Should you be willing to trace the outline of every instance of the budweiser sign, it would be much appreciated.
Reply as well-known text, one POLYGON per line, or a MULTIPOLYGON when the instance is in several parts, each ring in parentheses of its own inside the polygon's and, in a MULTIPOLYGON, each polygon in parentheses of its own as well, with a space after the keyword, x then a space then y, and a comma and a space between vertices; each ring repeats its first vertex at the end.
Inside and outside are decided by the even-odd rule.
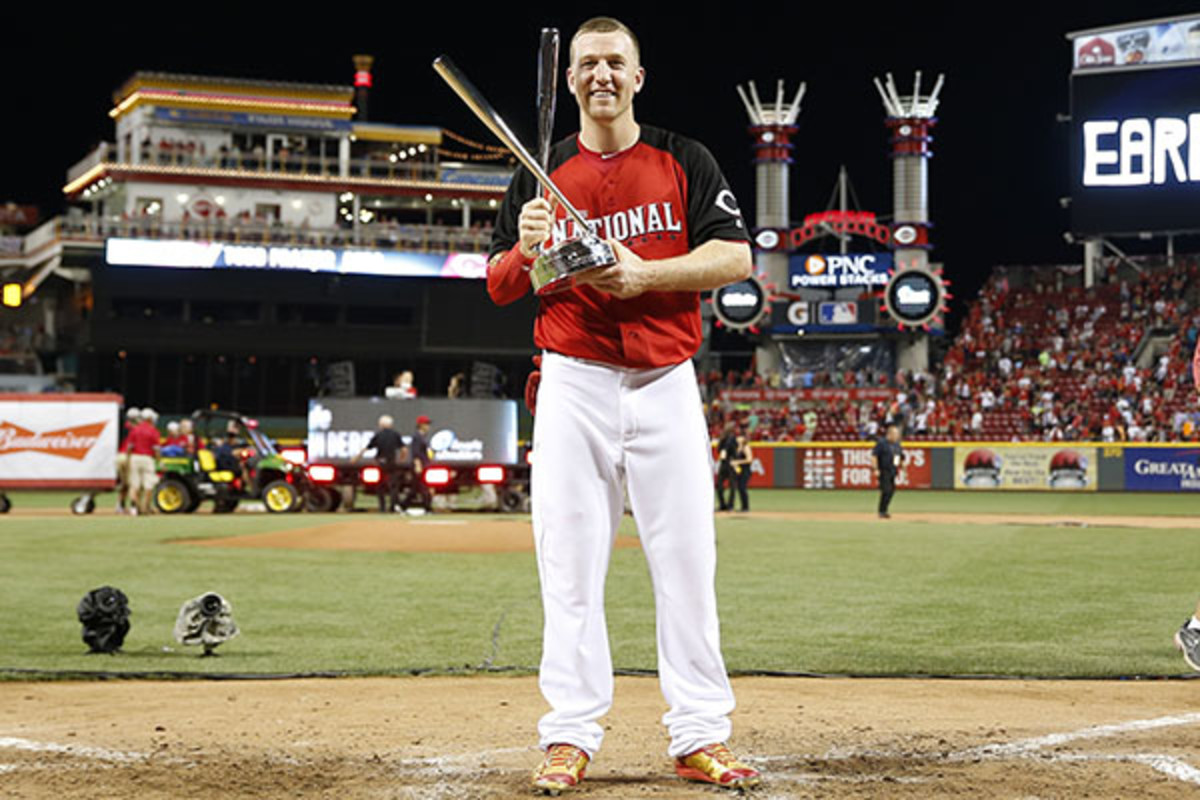
POLYGON ((82 461, 96 444, 108 422, 91 423, 38 433, 7 421, 0 421, 0 457, 21 452, 40 452, 78 461, 82 461))

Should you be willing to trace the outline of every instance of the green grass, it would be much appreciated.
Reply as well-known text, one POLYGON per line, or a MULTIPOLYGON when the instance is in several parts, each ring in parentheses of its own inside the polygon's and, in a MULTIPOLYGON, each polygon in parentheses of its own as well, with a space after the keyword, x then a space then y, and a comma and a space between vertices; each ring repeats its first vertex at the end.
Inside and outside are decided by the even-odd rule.
MULTIPOLYGON (((534 666, 539 661, 541 613, 533 554, 460 555, 203 548, 168 543, 175 538, 228 536, 320 524, 334 517, 200 514, 181 518, 0 516, 0 672, 26 669, 72 671, 274 673, 337 671, 383 673, 482 666, 492 655, 492 631, 503 616, 495 666, 534 666), (200 659, 171 640, 172 623, 182 600, 211 589, 229 597, 244 634, 222 648, 220 658, 200 659), (83 592, 107 583, 127 592, 135 615, 123 655, 85 656, 73 608, 83 592)), ((940 524, 759 519, 734 515, 718 518, 719 583, 724 653, 730 670, 774 670, 864 674, 1128 675, 1182 673, 1186 668, 1169 642, 1173 630, 1192 609, 1199 591, 1200 530, 940 524)), ((1198 500, 1184 496, 1004 494, 905 492, 897 496, 893 510, 1114 514, 1190 514, 1198 500)), ((655 665, 652 594, 642 552, 617 550, 610 570, 608 615, 615 665, 650 670, 655 665)), ((757 510, 872 510, 874 493, 760 491, 751 495, 757 510)), ((18 508, 30 508, 32 496, 13 495, 18 508)))

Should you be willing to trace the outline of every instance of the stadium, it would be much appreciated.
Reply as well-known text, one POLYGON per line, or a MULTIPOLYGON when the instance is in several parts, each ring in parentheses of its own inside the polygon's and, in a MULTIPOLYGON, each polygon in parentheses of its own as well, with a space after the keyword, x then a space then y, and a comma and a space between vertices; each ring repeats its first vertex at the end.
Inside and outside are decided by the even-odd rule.
MULTIPOLYGON (((657 253, 701 222, 666 196, 635 207, 580 207, 562 142, 574 140, 580 97, 562 76, 546 97, 544 21, 564 37, 548 72, 579 68, 571 34, 589 15, 554 10, 532 22, 414 11, 404 53, 379 32, 333 33, 311 59, 280 29, 253 54, 114 38, 74 86, 30 100, 9 151, 30 153, 0 196, 0 385, 0 795, 16 797, 527 797, 543 751, 551 634, 544 533, 555 508, 583 527, 585 499, 546 496, 545 402, 561 401, 546 319, 593 288, 584 267, 555 264, 554 253, 584 241, 595 253, 657 253), (518 303, 497 287, 530 158, 563 186, 554 236, 528 260, 518 303), (533 155, 512 146, 435 57, 453 57, 533 155), (502 72, 481 44, 502 38, 518 65, 502 72), (59 153, 30 149, 30 131, 57 129, 59 153)), ((753 270, 712 289, 646 292, 695 299, 694 389, 709 446, 722 668, 737 698, 728 745, 762 785, 691 777, 671 755, 664 597, 704 606, 705 588, 690 582, 665 592, 655 502, 684 519, 665 469, 640 486, 629 468, 599 590, 616 694, 581 783, 539 788, 590 797, 1186 797, 1200 789, 1200 582, 1200 360, 1200 15, 1163 3, 1057 11, 1030 22, 1028 63, 999 40, 965 41, 953 16, 920 22, 890 11, 851 51, 830 40, 795 54, 792 28, 746 19, 691 34, 733 48, 741 62, 694 66, 697 89, 672 98, 686 47, 670 39, 678 21, 647 11, 617 15, 639 33, 647 77, 637 119, 695 135, 718 165, 715 207, 743 227, 753 270)), ((692 192, 708 191, 688 153, 677 151, 692 192)), ((655 371, 630 355, 620 380, 655 371)), ((587 452, 557 462, 590 476, 587 452)), ((584 330, 601 353, 605 330, 584 330)))

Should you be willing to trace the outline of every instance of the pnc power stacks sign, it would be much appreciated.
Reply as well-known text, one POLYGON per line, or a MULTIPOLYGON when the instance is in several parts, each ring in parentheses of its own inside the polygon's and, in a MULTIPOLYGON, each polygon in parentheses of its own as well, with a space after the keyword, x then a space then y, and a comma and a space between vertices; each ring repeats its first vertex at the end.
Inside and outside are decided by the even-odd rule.
POLYGON ((121 400, 118 395, 95 394, 23 395, 0 395, 0 488, 107 488, 114 484, 116 476, 115 459, 118 442, 118 412, 121 400))

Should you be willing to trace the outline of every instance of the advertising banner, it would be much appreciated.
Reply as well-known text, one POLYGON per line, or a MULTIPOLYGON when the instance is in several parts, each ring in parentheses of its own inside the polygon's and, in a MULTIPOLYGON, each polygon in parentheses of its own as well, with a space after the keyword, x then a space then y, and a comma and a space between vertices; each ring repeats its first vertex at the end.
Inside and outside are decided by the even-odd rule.
POLYGON ((858 323, 858 304, 854 301, 838 301, 836 302, 823 302, 818 304, 818 320, 820 325, 852 325, 858 323))
MULTIPOLYGON (((861 447, 831 448, 801 448, 796 450, 797 468, 801 489, 878 489, 878 482, 872 454, 873 444, 866 444, 861 447)), ((932 487, 932 476, 930 450, 926 447, 904 448, 904 460, 897 477, 897 488, 927 489, 932 487)))
POLYGON ((881 287, 887 284, 890 270, 893 266, 893 254, 889 252, 859 254, 798 254, 789 257, 789 288, 793 290, 807 288, 832 289, 850 287, 881 287))
POLYGON ((68 488, 75 487, 108 488, 115 484, 120 396, 99 394, 28 395, 0 395, 0 488, 68 488))
POLYGON ((256 127, 303 132, 316 131, 350 131, 353 126, 351 121, 321 117, 255 112, 242 112, 205 109, 189 109, 173 108, 159 105, 154 108, 154 117, 157 121, 175 124, 193 124, 208 127, 256 127))
POLYGON ((309 400, 307 449, 308 461, 335 461, 353 458, 364 449, 378 426, 379 416, 386 414, 393 416, 395 430, 408 442, 418 416, 425 415, 433 420, 428 435, 434 462, 457 463, 513 464, 518 462, 517 435, 517 406, 514 400, 454 399, 319 398, 309 400))
POLYGON ((753 461, 750 466, 751 476, 747 485, 751 488, 770 488, 775 486, 774 465, 775 454, 772 449, 765 448, 752 448, 753 454, 753 461))
POLYGON ((1088 491, 1095 491, 1097 487, 1097 446, 1069 446, 1053 447, 1031 446, 987 446, 961 445, 954 448, 954 484, 956 489, 1088 491))
POLYGON ((720 400, 725 403, 786 403, 792 399, 805 401, 816 400, 855 400, 888 401, 895 395, 896 389, 864 387, 860 388, 780 389, 724 389, 719 392, 720 400))
POLYGON ((1141 25, 1117 30, 1109 30, 1078 35, 1072 39, 1075 70, 1153 65, 1200 59, 1200 16, 1188 19, 1141 25))
POLYGON ((201 241, 111 238, 106 241, 106 261, 108 265, 194 269, 216 269, 220 268, 276 270, 372 275, 390 277, 425 277, 481 279, 486 277, 486 255, 481 253, 432 254, 387 250, 321 248, 237 244, 201 241))
POLYGON ((1124 451, 1125 477, 1125 490, 1137 491, 1192 492, 1200 491, 1200 446, 1178 448, 1149 448, 1127 447, 1124 451))

